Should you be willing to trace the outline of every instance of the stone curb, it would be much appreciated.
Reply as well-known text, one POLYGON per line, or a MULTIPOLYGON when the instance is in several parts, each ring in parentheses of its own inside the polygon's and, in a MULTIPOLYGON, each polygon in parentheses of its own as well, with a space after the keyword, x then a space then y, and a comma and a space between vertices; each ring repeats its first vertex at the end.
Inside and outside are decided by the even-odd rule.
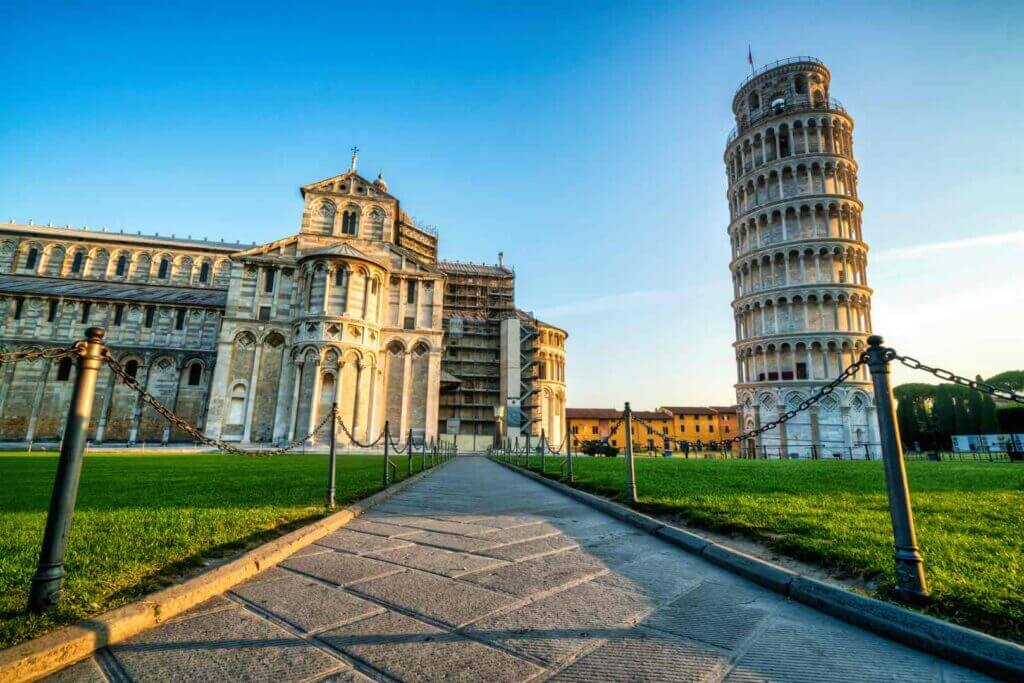
POLYGON ((912 611, 894 604, 861 595, 778 566, 714 542, 692 532, 675 527, 602 497, 591 494, 517 466, 492 459, 496 463, 644 530, 726 569, 820 611, 914 648, 1008 681, 1020 681, 1024 675, 1024 647, 980 632, 912 611))
POLYGON ((344 526, 369 509, 385 501, 450 462, 446 461, 352 504, 326 517, 255 548, 227 563, 184 582, 144 597, 137 601, 0 651, 0 682, 17 683, 36 680, 60 670, 88 656, 105 646, 116 644, 157 625, 279 563, 295 552, 344 526))

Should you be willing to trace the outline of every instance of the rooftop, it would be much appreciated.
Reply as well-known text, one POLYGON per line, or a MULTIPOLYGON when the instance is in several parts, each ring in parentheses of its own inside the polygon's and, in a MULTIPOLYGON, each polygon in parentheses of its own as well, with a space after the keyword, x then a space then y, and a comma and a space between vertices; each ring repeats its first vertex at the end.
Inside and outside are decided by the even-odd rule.
POLYGON ((5 294, 65 297, 85 299, 125 300, 146 303, 225 308, 228 291, 222 289, 212 289, 124 283, 17 275, 0 274, 0 293, 5 294))
POLYGON ((116 232, 103 229, 91 229, 86 227, 76 228, 69 226, 61 227, 50 225, 39 225, 32 223, 17 223, 12 219, 7 224, 0 224, 0 233, 5 231, 36 234, 42 236, 75 240, 111 240, 128 243, 153 244, 178 247, 212 249, 228 253, 252 247, 257 243, 226 242, 222 239, 218 241, 202 238, 194 238, 190 235, 179 237, 174 234, 167 236, 143 234, 140 230, 134 234, 120 230, 116 232))
POLYGON ((504 265, 478 264, 470 262, 439 260, 436 265, 442 272, 461 275, 476 275, 496 277, 505 277, 514 276, 514 270, 504 265))

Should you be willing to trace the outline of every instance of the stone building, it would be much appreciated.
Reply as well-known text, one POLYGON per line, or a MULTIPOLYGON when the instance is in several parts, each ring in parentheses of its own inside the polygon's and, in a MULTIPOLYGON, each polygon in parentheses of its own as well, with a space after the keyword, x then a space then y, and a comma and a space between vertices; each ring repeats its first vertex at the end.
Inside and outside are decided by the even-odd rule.
MULTIPOLYGON (((63 346, 83 337, 87 326, 102 326, 114 357, 158 399, 214 437, 245 444, 281 443, 308 435, 337 401, 342 419, 358 440, 375 438, 387 420, 393 433, 429 440, 449 430, 439 413, 440 389, 468 382, 460 367, 444 365, 446 284, 457 263, 437 261, 438 236, 410 219, 381 176, 372 182, 357 174, 355 154, 346 173, 301 187, 303 206, 298 233, 260 246, 175 237, 164 237, 13 223, 0 226, 0 343, 7 349, 44 344, 63 346)), ((0 441, 27 442, 60 439, 75 371, 72 361, 34 360, 0 366, 0 441)), ((89 437, 96 443, 170 442, 187 440, 105 367, 100 374, 89 437)), ((491 420, 505 399, 492 393, 491 420)), ((312 440, 325 442, 330 433, 323 429, 312 440)))
MULTIPOLYGON (((853 119, 841 104, 830 97, 830 72, 821 61, 806 56, 770 63, 744 80, 731 103, 737 127, 728 135, 724 158, 728 183, 729 226, 736 334, 737 392, 743 430, 750 430, 795 406, 841 372, 862 353, 871 330, 871 294, 866 275, 868 249, 862 235, 862 205, 857 192, 858 166, 853 154, 853 119)), ((862 368, 854 379, 780 428, 761 435, 757 444, 766 453, 802 456, 878 452, 877 424, 868 369, 862 368)))

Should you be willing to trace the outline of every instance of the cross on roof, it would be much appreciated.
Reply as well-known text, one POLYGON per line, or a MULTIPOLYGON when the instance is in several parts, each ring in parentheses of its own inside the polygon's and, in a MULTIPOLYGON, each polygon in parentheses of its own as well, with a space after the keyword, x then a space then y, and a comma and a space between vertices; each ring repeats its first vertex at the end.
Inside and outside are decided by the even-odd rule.
POLYGON ((357 161, 359 152, 359 148, 357 146, 353 146, 351 149, 352 154, 351 159, 351 168, 350 170, 354 172, 356 169, 357 161))

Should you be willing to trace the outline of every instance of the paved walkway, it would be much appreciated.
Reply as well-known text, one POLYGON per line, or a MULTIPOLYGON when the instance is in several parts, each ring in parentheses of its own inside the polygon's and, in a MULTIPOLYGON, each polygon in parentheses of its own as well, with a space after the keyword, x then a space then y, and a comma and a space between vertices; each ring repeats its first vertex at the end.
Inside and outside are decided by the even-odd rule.
POLYGON ((886 640, 792 602, 482 458, 461 458, 340 530, 229 593, 58 674, 53 680, 96 681, 360 681, 375 680, 518 681, 551 679, 561 681, 983 681, 982 676, 886 640))

